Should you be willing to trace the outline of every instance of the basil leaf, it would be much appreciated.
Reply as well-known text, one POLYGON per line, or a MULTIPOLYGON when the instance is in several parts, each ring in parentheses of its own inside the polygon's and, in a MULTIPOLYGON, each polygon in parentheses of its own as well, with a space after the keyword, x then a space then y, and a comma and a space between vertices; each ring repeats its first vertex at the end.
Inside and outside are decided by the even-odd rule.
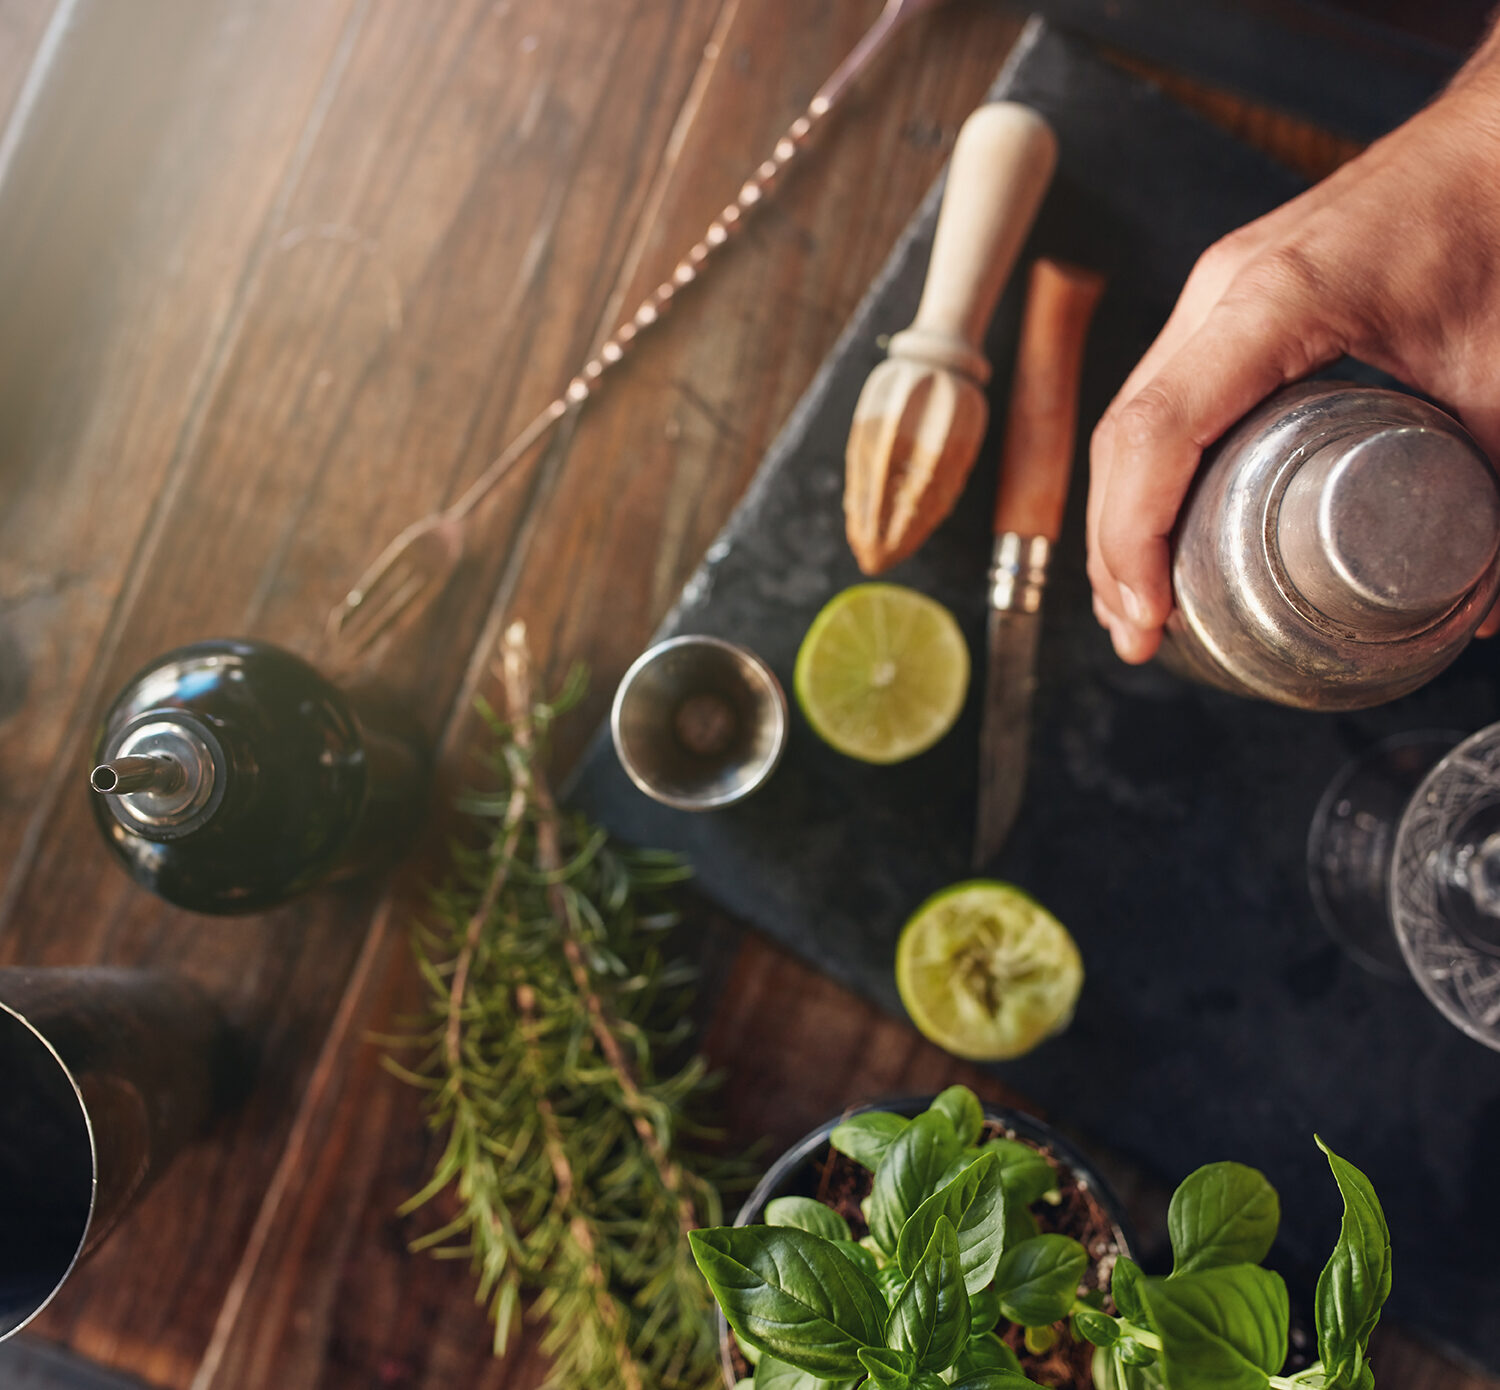
POLYGON ((1066 1318, 1076 1299, 1078 1285, 1088 1265, 1087 1251, 1076 1240, 1057 1234, 1044 1234, 1023 1242, 1005 1252, 996 1271, 995 1283, 1004 1316, 1023 1327, 1042 1327, 1066 1318))
POLYGON ((1020 1141, 996 1137, 980 1147, 980 1153, 993 1153, 1000 1162, 1002 1186, 1023 1206, 1029 1206, 1057 1187, 1058 1181, 1057 1174, 1050 1162, 1037 1151, 1020 1141))
POLYGON ((1181 1183, 1171 1199, 1167 1223, 1174 1255, 1174 1275, 1234 1264, 1258 1264, 1265 1258, 1275 1238, 1280 1219, 1279 1195, 1259 1171, 1238 1163, 1223 1162, 1202 1166, 1181 1183))
POLYGON ((1154 1365, 1158 1359, 1156 1351, 1133 1337, 1124 1335, 1117 1344, 1116 1352, 1121 1362, 1131 1367, 1144 1367, 1154 1365))
POLYGON ((764 1211, 764 1221, 767 1226, 796 1228, 836 1241, 851 1241, 851 1232, 847 1222, 841 1215, 827 1206, 810 1198, 795 1196, 775 1198, 767 1204, 764 1211))
POLYGON ((890 1143, 910 1124, 909 1120, 888 1112, 872 1111, 854 1116, 838 1125, 830 1134, 831 1146, 873 1172, 878 1168, 890 1143))
POLYGON ((1114 1266, 1111 1281, 1111 1294, 1121 1315, 1129 1321, 1148 1330, 1155 1330, 1143 1294, 1144 1277, 1138 1265, 1131 1259, 1122 1255, 1118 1257, 1114 1266))
POLYGON ((885 1340, 891 1348, 912 1352, 921 1371, 941 1371, 951 1365, 970 1337, 970 1306, 961 1263, 957 1236, 951 1221, 939 1215, 930 1243, 892 1307, 885 1331, 885 1340))
POLYGON ((1268 1376, 1279 1371, 1287 1356, 1289 1309, 1286 1287, 1279 1276, 1257 1265, 1240 1264, 1144 1281, 1144 1295, 1163 1344, 1161 1356, 1165 1381, 1177 1390, 1266 1390, 1268 1376))
POLYGON ((1077 1337, 1098 1347, 1110 1347, 1120 1340, 1121 1330, 1117 1320, 1102 1312, 1087 1308, 1079 1308, 1073 1313, 1072 1328, 1077 1337))
POLYGON ((1318 1137, 1316 1141, 1327 1157, 1345 1204, 1338 1242, 1316 1285, 1315 1305, 1319 1353, 1330 1386, 1358 1387, 1368 1341, 1391 1289, 1392 1268, 1390 1236, 1381 1205, 1370 1182, 1360 1170, 1338 1156, 1318 1137))
POLYGON ((884 1348, 862 1348, 858 1356, 869 1375, 868 1384, 876 1390, 907 1390, 916 1371, 915 1359, 910 1352, 884 1348))
POLYGON ((1037 1222, 1031 1212, 1007 1192, 1005 1199, 1005 1224, 1002 1248, 1007 1249, 1036 1237, 1040 1232, 1037 1222))
POLYGON ((867 1371, 873 1374, 877 1371, 888 1374, 901 1374, 909 1376, 917 1371, 916 1357, 908 1351, 885 1347, 861 1348, 859 1359, 867 1371))
POLYGON ((952 1384, 949 1390, 1044 1390, 1038 1384, 1020 1373, 1000 1370, 987 1370, 966 1376, 952 1384))
POLYGON ((852 1262, 878 1284, 879 1265, 875 1256, 870 1250, 859 1244, 849 1240, 835 1240, 831 1243, 852 1262))
POLYGON ((905 1284, 906 1278, 896 1263, 892 1261, 879 1269, 875 1281, 887 1305, 893 1303, 905 1284))
POLYGON ((967 1290, 971 1296, 990 1285, 1001 1255, 1005 1229, 1005 1195, 1000 1183, 999 1165, 993 1155, 983 1155, 948 1184, 921 1202, 902 1227, 896 1246, 896 1259, 903 1271, 910 1273, 921 1259, 939 1219, 946 1218, 953 1226, 957 1235, 967 1290))
POLYGON ((690 1232, 692 1252, 730 1326, 749 1343, 796 1368, 833 1380, 861 1373, 858 1348, 882 1343, 886 1306, 872 1279, 828 1241, 794 1228, 720 1227, 690 1232))
POLYGON ((961 1085, 955 1085, 946 1089, 936 1097, 930 1109, 946 1116, 952 1124, 959 1143, 966 1146, 976 1143, 983 1129, 984 1119, 982 1106, 972 1091, 961 1085))
POLYGON ((1001 1318, 999 1295, 991 1288, 985 1288, 976 1292, 970 1291, 971 1319, 971 1334, 976 1338, 993 1330, 1001 1318))
POLYGON ((757 1366, 762 1355, 759 1349, 750 1345, 736 1334, 732 1333, 739 1352, 752 1367, 757 1366))
POLYGON ((1003 1370, 1022 1374, 1021 1364, 1015 1352, 996 1336, 988 1333, 980 1336, 975 1336, 960 1354, 954 1367, 959 1378, 985 1370, 1003 1370))
POLYGON ((870 1231, 884 1252, 895 1255, 900 1233, 909 1216, 940 1186, 940 1178, 959 1148, 951 1126, 944 1116, 927 1112, 915 1118, 891 1142, 877 1168, 868 1211, 870 1231))
POLYGON ((850 1380, 828 1381, 798 1369, 769 1355, 764 1355, 757 1366, 753 1380, 744 1383, 756 1390, 851 1390, 856 1382, 850 1380))

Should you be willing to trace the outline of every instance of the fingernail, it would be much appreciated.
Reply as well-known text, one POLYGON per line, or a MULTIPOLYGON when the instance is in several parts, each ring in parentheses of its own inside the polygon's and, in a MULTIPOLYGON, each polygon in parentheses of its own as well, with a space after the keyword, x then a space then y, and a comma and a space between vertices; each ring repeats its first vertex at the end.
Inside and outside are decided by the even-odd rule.
POLYGON ((1126 617, 1137 627, 1149 626, 1149 618, 1144 604, 1140 597, 1129 587, 1123 584, 1119 586, 1122 604, 1125 610, 1126 617))
POLYGON ((1096 594, 1092 601, 1092 609, 1097 622, 1107 630, 1110 626, 1110 614, 1100 598, 1096 594))

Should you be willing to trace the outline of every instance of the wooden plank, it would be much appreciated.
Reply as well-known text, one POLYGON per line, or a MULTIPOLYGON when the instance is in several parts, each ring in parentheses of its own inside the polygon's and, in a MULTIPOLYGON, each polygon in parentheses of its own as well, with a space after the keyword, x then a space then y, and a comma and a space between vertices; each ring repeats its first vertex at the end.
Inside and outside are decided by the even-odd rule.
MULTIPOLYGON (((337 33, 337 74, 304 124, 279 197, 254 244, 230 260, 239 295, 190 414, 166 443, 176 471, 147 487, 162 497, 85 683, 85 715, 62 729, 46 761, 57 778, 78 767, 97 703, 149 654, 207 631, 258 631, 311 650, 328 603, 366 557, 371 538, 404 522, 418 498, 441 499, 467 461, 478 468, 509 426, 509 394, 487 386, 533 370, 547 392, 570 372, 601 309, 647 179, 638 164, 664 147, 719 3, 531 5, 361 6, 337 33)), ((3 950, 12 959, 170 960, 216 988, 258 1038, 263 1050, 259 1089, 218 1141, 188 1157, 49 1312, 42 1331, 165 1385, 192 1378, 247 1243, 274 1213, 288 1129, 359 951, 373 893, 342 894, 227 927, 173 912, 129 886, 98 848, 85 795, 67 788, 35 816, 12 882, 3 950)), ((416 683, 437 726, 466 660, 471 636, 459 635, 416 683)), ((39 515, 60 502, 52 474, 33 470, 23 496, 39 515)), ((166 153, 196 116, 203 94, 164 114, 166 153)), ((90 490, 77 476, 56 481, 87 505, 90 490)), ((252 53, 246 69, 264 80, 275 60, 252 53)), ((54 558, 70 551, 54 533, 37 544, 54 558)), ((485 605, 484 591, 469 595, 471 629, 485 605)), ((106 395, 86 419, 121 407, 106 395)), ((198 72, 204 58, 189 52, 182 65, 198 72)), ((52 224, 35 214, 37 244, 52 224)), ((51 296, 36 292, 38 322, 51 296)))
POLYGON ((0 1345, 0 1382, 9 1390, 143 1390, 140 1382, 103 1369, 58 1349, 21 1337, 0 1345))
MULTIPOLYGON (((617 409, 633 420, 650 447, 616 458, 618 426, 588 421, 558 455, 524 531, 525 577, 574 595, 593 641, 607 641, 617 670, 643 639, 806 381, 939 166, 958 123, 988 85, 1016 26, 985 11, 957 12, 910 38, 912 47, 838 127, 746 239, 607 391, 592 419, 617 409), (708 411, 745 409, 724 477, 707 455, 682 472, 682 450, 660 447, 664 420, 690 416, 680 387, 696 354, 725 358, 703 400, 708 411), (555 477, 557 468, 599 473, 584 485, 588 527, 621 528, 626 555, 611 544, 594 553, 571 533, 570 495, 555 477), (845 210, 860 181, 882 162, 893 168, 852 236, 845 210), (797 301, 795 311, 777 316, 764 304, 766 275, 784 275, 797 301), (673 498, 692 497, 706 471, 717 479, 697 518, 672 507, 673 498), (610 489, 622 478, 641 491, 623 516, 613 509, 610 489), (658 573, 652 562, 672 525, 679 530, 658 573), (737 380, 734 354, 751 354, 737 380)), ((491 1366, 483 1321, 469 1305, 464 1271, 414 1265, 400 1252, 426 1220, 397 1221, 393 1209, 419 1182, 432 1153, 421 1143, 417 1097, 379 1073, 362 1039, 368 1028, 385 1032, 411 990, 403 944, 394 936, 372 941, 367 992, 349 997, 350 1025, 331 1049, 316 1084, 338 1099, 303 1110, 298 1148, 313 1160, 290 1173, 262 1245, 247 1262, 243 1301, 227 1313, 199 1386, 367 1384, 381 1366, 398 1367, 401 1383, 537 1384, 541 1366, 528 1358, 491 1366), (370 1317, 368 1308, 393 1308, 413 1287, 438 1301, 444 1322, 370 1317), (379 1153, 377 1164, 348 1164, 347 1152, 379 1153)), ((717 64, 666 188, 661 226, 629 286, 611 286, 629 302, 656 283, 774 141, 874 12, 863 5, 821 8, 804 22, 791 0, 759 0, 724 9, 731 22, 707 60, 717 64)), ((506 557, 484 539, 467 583, 480 594, 452 598, 434 618, 441 631, 481 616, 506 557)), ((593 265, 595 228, 556 223, 575 265, 593 265)), ((537 409, 571 370, 571 361, 537 377, 528 409, 537 409)), ((509 497, 484 522, 482 535, 504 537, 517 512, 509 497)), ((489 444, 465 457, 467 477, 499 443, 501 420, 485 420, 489 444)), ((723 448, 718 432, 690 422, 696 444, 723 448)), ((558 663, 593 650, 576 638, 555 652, 558 663)), ((460 750, 474 728, 467 716, 456 720, 453 745, 460 750)), ((590 722, 582 713, 569 722, 575 742, 590 722)), ((491 615, 511 611, 503 584, 491 615)), ((408 893, 396 920, 416 907, 408 893)))
MULTIPOLYGON (((65 1292, 42 1332, 163 1386, 534 1386, 544 1373, 534 1349, 493 1364, 465 1270, 405 1254, 422 1222, 392 1215, 432 1162, 415 1095, 384 1077, 366 1033, 387 1029, 416 996, 400 932, 436 854, 404 874, 394 904, 369 886, 243 922, 216 924, 169 911, 124 882, 98 849, 79 778, 91 720, 130 667, 176 640, 250 630, 316 653, 323 612, 391 532, 460 489, 566 378, 619 303, 657 283, 880 7, 875 0, 535 0, 419 6, 396 0, 154 0, 130 7, 80 0, 77 32, 0 196, 0 487, 0 638, 28 667, 23 697, 0 709, 0 861, 11 869, 0 903, 0 958, 34 961, 173 960, 216 988, 262 1041, 261 1080, 245 1112, 185 1159, 65 1292)), ((481 516, 470 563, 434 615, 385 665, 458 755, 473 732, 465 705, 500 619, 523 612, 554 672, 581 655, 596 664, 595 696, 566 732, 566 758, 718 525, 943 159, 958 123, 997 69, 1017 22, 985 5, 950 6, 912 32, 711 279, 694 291, 574 432, 481 516)), ((738 1069, 730 1096, 737 1135, 790 1137, 859 1090, 932 1089, 962 1069, 804 969, 753 944, 736 964, 713 1047, 738 1069), (810 1079, 811 1052, 846 1060, 810 1079)))
POLYGON ((0 661, 6 672, 0 704, 0 876, 1 924, 64 780, 78 775, 61 750, 80 735, 100 694, 96 655, 115 641, 110 619, 132 584, 132 567, 159 496, 180 472, 181 450, 240 305, 241 275, 263 233, 335 52, 351 0, 210 7, 185 0, 149 0, 135 7, 86 0, 73 6, 71 25, 0 190, 0 295, 7 308, 0 349, 0 483, 10 500, 0 514, 0 661))
MULTIPOLYGON (((0 860, 8 872, 0 950, 9 960, 72 961, 113 958, 100 942, 139 901, 93 843, 79 782, 82 747, 118 636, 114 614, 129 602, 138 555, 152 546, 160 496, 171 492, 222 350, 241 310, 242 277, 296 171, 297 146, 312 123, 350 11, 347 1, 220 5, 154 0, 142 5, 79 4, 0 192, 0 276, 7 313, 0 349, 0 474, 11 499, 0 515, 0 621, 14 700, 0 729, 0 860), (96 893, 65 868, 63 891, 22 892, 39 847, 96 870, 96 893), (72 814, 71 833, 53 829, 58 808, 72 814)), ((184 1383, 202 1350, 192 1324, 214 1282, 199 1276, 242 1242, 248 1194, 231 1196, 236 1166, 226 1148, 194 1153, 137 1220, 177 1262, 107 1247, 92 1276, 111 1291, 115 1323, 86 1325, 84 1288, 66 1290, 42 1330, 159 1383, 184 1383), (174 1193, 196 1185, 197 1199, 174 1208, 174 1193)), ((240 1120, 249 1133, 274 1133, 275 1087, 290 1085, 295 1063, 269 1070, 267 1098, 240 1120)), ((283 1028, 282 1053, 307 1047, 295 1025, 283 1028)), ((295 962, 306 940, 286 940, 279 963, 295 962)), ((282 988, 277 961, 259 975, 268 989, 282 988)))
POLYGON ((1447 1357, 1389 1327, 1377 1328, 1371 1344, 1371 1362, 1379 1383, 1398 1387, 1402 1390, 1493 1390, 1500 1385, 1500 1379, 1469 1370, 1447 1357))
MULTIPOLYGON (((17 112, 17 103, 32 71, 54 15, 61 7, 61 0, 0 0, 0 152, 9 145, 4 134, 17 112)), ((45 72, 39 70, 31 81, 37 86, 45 76, 45 72)))

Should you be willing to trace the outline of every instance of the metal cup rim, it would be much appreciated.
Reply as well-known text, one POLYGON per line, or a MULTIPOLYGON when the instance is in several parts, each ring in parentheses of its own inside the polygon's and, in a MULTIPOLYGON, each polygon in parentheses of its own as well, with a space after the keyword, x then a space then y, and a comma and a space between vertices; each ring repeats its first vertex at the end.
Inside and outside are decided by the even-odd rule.
POLYGON ((0 1330, 1 1344, 31 1324, 54 1300, 77 1266, 87 1245, 90 1232, 93 1228, 97 1205, 99 1169, 98 1145, 93 1120, 76 1077, 51 1042, 35 1024, 16 1008, 0 1000, 0 1011, 12 1018, 40 1042, 56 1063, 71 1089, 82 1116, 89 1145, 91 1176, 88 1210, 77 1244, 66 1267, 56 1280, 50 1292, 24 1319, 8 1330, 0 1330))
POLYGON ((647 796, 676 810, 707 811, 735 804, 763 786, 779 765, 789 740, 790 712, 786 694, 778 677, 762 657, 742 644, 707 634, 683 634, 652 644, 633 661, 618 684, 611 706, 610 721, 611 738, 618 758, 630 781, 647 796), (775 714, 774 746, 771 753, 756 769, 752 780, 728 792, 715 795, 682 796, 663 790, 642 773, 627 752, 621 724, 625 699, 640 674, 671 650, 689 646, 714 647, 743 659, 767 687, 775 714))

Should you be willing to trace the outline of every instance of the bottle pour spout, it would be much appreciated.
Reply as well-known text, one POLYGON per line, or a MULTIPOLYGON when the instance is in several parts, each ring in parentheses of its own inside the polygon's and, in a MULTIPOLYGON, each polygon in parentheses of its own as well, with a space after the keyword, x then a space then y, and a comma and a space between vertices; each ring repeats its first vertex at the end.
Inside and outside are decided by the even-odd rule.
POLYGON ((180 763, 166 756, 123 756, 97 766, 91 774, 90 783, 94 790, 102 794, 125 795, 143 792, 169 793, 179 790, 186 782, 186 774, 180 763))
POLYGON ((215 738, 203 723, 178 710, 149 711, 101 748, 102 761, 93 768, 89 781, 95 792, 103 796, 113 818, 130 831, 152 837, 163 834, 172 839, 211 816, 224 792, 224 758, 215 738))

